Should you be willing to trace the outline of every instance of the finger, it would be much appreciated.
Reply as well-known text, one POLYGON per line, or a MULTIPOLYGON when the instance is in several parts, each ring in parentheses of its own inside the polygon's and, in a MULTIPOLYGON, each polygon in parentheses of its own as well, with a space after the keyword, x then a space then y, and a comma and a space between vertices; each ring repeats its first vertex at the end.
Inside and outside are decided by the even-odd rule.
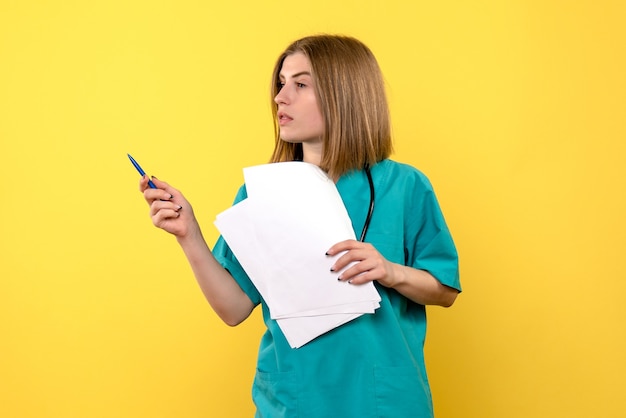
POLYGON ((177 204, 170 200, 165 200, 157 199, 159 200, 154 200, 150 206, 150 215, 153 217, 162 211, 173 211, 178 213, 182 210, 182 206, 177 204))
POLYGON ((152 175, 151 179, 154 185, 159 189, 165 190, 167 192, 171 195, 175 195, 175 194, 179 193, 179 191, 173 187, 168 184, 167 182, 163 181, 160 180, 153 176, 152 175))
POLYGON ((179 224, 180 213, 174 211, 168 210, 164 210, 157 213, 152 219, 153 224, 157 227, 177 235, 183 226, 179 224))
POLYGON ((171 201, 174 197, 169 193, 160 189, 153 189, 149 188, 144 191, 144 197, 147 202, 150 206, 154 201, 171 201))
POLYGON ((144 197, 146 201, 150 204, 156 200, 162 200, 167 201, 173 199, 173 194, 169 191, 159 187, 155 189, 146 186, 143 190, 144 197))
POLYGON ((139 185, 139 191, 143 193, 148 187, 148 179, 146 175, 144 174, 140 180, 139 185))
POLYGON ((177 189, 173 187, 168 183, 160 180, 153 176, 151 179, 153 183, 158 189, 163 190, 169 194, 169 199, 175 199, 182 198, 178 200, 184 200, 184 197, 181 192, 177 189))
POLYGON ((166 201, 160 201, 160 200, 153 203, 150 208, 150 215, 155 225, 161 226, 163 222, 174 219, 180 218, 182 211, 182 206, 166 201))
POLYGON ((339 275, 338 280, 341 281, 355 282, 355 284, 362 283, 368 280, 356 280, 359 279, 365 274, 374 270, 377 265, 371 260, 364 260, 359 262, 355 263, 348 268, 339 275))
POLYGON ((348 280, 347 281, 348 284, 353 285, 360 285, 376 280, 372 277, 371 272, 368 271, 361 274, 353 277, 348 280))
POLYGON ((377 253, 373 248, 363 247, 357 247, 350 249, 343 254, 339 253, 337 254, 341 254, 332 267, 331 270, 338 271, 344 268, 350 264, 350 263, 359 262, 371 257, 375 257, 377 253))
POLYGON ((181 216, 181 212, 175 208, 165 208, 167 209, 162 209, 156 212, 155 213, 152 217, 154 221, 160 222, 161 221, 173 219, 177 219, 181 216))
POLYGON ((358 247, 359 244, 362 244, 358 241, 354 240, 346 240, 335 244, 325 253, 330 256, 338 254, 344 251, 348 251, 358 247))

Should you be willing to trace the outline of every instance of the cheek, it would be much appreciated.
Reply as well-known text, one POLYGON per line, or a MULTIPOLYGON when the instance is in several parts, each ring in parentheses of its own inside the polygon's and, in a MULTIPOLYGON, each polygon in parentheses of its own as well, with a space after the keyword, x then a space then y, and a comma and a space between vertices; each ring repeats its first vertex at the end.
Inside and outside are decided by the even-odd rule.
POLYGON ((315 113, 314 120, 314 124, 318 131, 323 132, 324 132, 325 128, 324 120, 320 112, 319 111, 315 113))
POLYGON ((311 108, 309 120, 312 126, 313 126, 320 131, 324 131, 325 126, 324 119, 317 103, 318 102, 314 102, 311 108))
POLYGON ((309 129, 315 130, 317 134, 325 132, 325 126, 324 119, 322 115, 316 95, 312 92, 307 92, 306 96, 301 97, 303 98, 302 105, 303 105, 302 109, 306 119, 306 123, 309 129))

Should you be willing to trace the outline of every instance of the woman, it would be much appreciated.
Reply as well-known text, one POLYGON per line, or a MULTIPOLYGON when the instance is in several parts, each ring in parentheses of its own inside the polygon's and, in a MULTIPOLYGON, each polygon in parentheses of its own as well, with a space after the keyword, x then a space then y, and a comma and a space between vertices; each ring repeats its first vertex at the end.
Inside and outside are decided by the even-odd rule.
MULTIPOLYGON (((331 256, 344 252, 329 269, 339 271, 353 262, 338 278, 356 286, 373 280, 381 297, 380 308, 372 315, 364 315, 321 336, 297 349, 291 348, 258 292, 222 237, 211 252, 205 241, 189 203, 180 192, 164 182, 154 179, 157 189, 150 189, 144 176, 139 186, 151 208, 151 217, 155 225, 175 235, 188 259, 203 293, 217 314, 229 325, 236 325, 246 319, 257 305, 261 304, 267 329, 261 341, 253 392, 258 417, 432 417, 433 411, 423 354, 426 326, 425 305, 451 306, 460 290, 457 256, 455 247, 428 179, 415 168, 388 159, 392 149, 388 108, 380 69, 371 51, 357 39, 341 36, 322 35, 303 38, 291 44, 279 58, 274 69, 272 93, 276 142, 271 162, 299 160, 318 165, 334 180, 352 221, 356 236, 363 239, 338 242, 326 252, 331 256)), ((247 198, 244 185, 236 196, 236 202, 247 198)))

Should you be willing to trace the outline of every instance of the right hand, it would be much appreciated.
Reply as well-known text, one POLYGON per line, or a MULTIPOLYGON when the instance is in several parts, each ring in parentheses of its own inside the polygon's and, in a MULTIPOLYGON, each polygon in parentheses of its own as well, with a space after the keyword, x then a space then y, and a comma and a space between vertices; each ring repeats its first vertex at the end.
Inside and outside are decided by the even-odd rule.
POLYGON ((143 176, 139 184, 139 189, 143 194, 146 201, 150 207, 150 216, 154 225, 174 235, 178 238, 183 238, 198 230, 198 225, 193 212, 191 205, 184 197, 182 193, 168 184, 153 177, 152 180, 157 189, 153 189, 148 186, 148 176, 143 176))

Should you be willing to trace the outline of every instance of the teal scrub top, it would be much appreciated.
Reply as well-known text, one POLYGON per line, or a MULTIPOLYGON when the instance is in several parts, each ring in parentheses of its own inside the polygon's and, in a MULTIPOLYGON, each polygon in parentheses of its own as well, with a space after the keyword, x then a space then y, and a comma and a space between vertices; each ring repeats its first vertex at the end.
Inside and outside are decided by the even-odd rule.
MULTIPOLYGON (((366 314, 319 337, 297 349, 290 347, 276 321, 271 319, 268 307, 221 236, 213 249, 214 256, 227 269, 253 302, 262 306, 263 316, 267 329, 261 340, 252 392, 257 418, 385 417, 396 418, 427 418, 433 416, 432 400, 424 362, 423 349, 426 331, 426 315, 424 306, 411 301, 394 290, 374 283, 382 299, 375 314, 366 314)), ((444 284, 460 291, 457 251, 430 183, 426 176, 411 166, 390 160, 384 160, 371 168, 375 191, 375 206, 365 241, 371 243, 387 260, 427 271, 444 284)), ((352 221, 356 237, 360 236, 368 210, 370 195, 369 184, 364 171, 355 171, 342 176, 336 185, 352 221)), ((235 203, 246 198, 245 184, 238 192, 235 203)))

